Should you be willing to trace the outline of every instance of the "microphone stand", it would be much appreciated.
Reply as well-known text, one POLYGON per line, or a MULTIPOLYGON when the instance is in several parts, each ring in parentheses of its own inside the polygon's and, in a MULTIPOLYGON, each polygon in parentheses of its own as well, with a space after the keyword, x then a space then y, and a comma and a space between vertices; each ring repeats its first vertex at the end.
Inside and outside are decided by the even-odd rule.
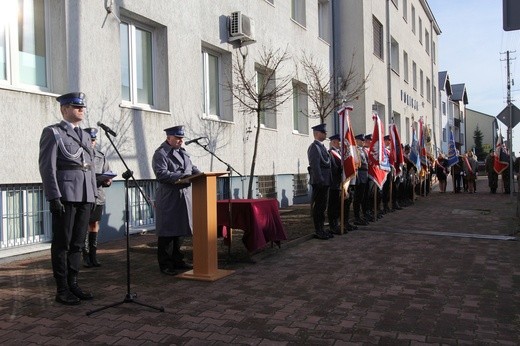
POLYGON ((110 304, 103 307, 88 311, 86 314, 88 316, 92 314, 109 308, 118 306, 125 303, 133 303, 163 312, 165 311, 164 307, 157 307, 140 302, 136 300, 137 294, 131 293, 130 286, 130 257, 129 234, 129 187, 128 180, 131 178, 133 182, 150 207, 152 207, 152 203, 137 183, 133 175, 133 173, 129 168, 124 160, 106 129, 104 129, 107 137, 126 169, 122 176, 125 180, 125 217, 126 239, 126 263, 127 285, 127 293, 122 301, 110 304))
POLYGON ((232 184, 231 184, 233 172, 234 172, 243 179, 243 175, 237 171, 228 163, 224 161, 213 152, 207 148, 207 145, 202 145, 197 140, 191 143, 195 143, 218 160, 227 166, 228 176, 228 209, 229 231, 229 235, 228 258, 229 262, 231 255, 231 247, 233 223, 232 216, 233 216, 232 209, 232 184))

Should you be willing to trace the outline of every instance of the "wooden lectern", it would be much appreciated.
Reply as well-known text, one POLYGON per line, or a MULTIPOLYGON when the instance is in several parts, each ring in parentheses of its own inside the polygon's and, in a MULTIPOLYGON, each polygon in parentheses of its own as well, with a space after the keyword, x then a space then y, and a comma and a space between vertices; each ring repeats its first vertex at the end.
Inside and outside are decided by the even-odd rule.
POLYGON ((205 281, 215 281, 233 273, 235 271, 218 269, 217 238, 217 209, 216 186, 216 177, 222 175, 227 174, 227 172, 207 172, 194 175, 183 179, 182 182, 192 182, 193 216, 193 270, 177 275, 178 278, 205 281))

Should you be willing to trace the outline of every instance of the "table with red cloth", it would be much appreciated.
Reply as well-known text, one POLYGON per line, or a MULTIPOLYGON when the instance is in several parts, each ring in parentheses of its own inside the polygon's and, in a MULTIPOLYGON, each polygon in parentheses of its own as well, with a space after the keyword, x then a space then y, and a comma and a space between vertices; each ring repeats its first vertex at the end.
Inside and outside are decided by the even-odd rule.
POLYGON ((217 203, 217 223, 219 228, 224 227, 223 236, 230 239, 230 232, 226 232, 227 229, 240 229, 244 231, 242 240, 246 248, 250 253, 264 248, 268 242, 275 242, 279 244, 281 240, 288 240, 282 224, 279 212, 278 203, 277 199, 231 199, 231 207, 232 223, 229 222, 230 208, 229 200, 219 200, 217 203))

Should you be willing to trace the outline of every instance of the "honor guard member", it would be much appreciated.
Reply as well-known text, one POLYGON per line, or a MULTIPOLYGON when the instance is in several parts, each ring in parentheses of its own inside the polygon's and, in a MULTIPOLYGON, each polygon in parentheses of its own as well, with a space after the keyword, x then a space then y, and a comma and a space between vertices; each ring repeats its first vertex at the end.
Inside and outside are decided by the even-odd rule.
POLYGON ((184 135, 184 126, 180 125, 165 129, 166 139, 154 153, 152 161, 152 167, 158 182, 155 205, 156 215, 156 233, 158 240, 157 258, 161 273, 168 275, 177 275, 176 269, 192 269, 192 266, 184 262, 184 256, 181 252, 182 237, 192 237, 192 191, 190 183, 179 183, 180 180, 194 174, 201 173, 199 169, 193 164, 186 150, 182 147, 184 135))
POLYGON ((80 92, 73 92, 57 97, 63 120, 59 123, 44 128, 40 137, 39 169, 46 198, 50 203, 50 209, 52 216, 52 233, 51 257, 53 273, 57 286, 56 301, 63 304, 70 305, 80 304, 80 300, 88 300, 93 298, 92 294, 83 290, 79 287, 77 279, 82 260, 81 255, 86 235, 91 209, 97 195, 97 190, 94 166, 94 156, 90 143, 90 138, 78 127, 85 115, 85 95, 80 92))
POLYGON ((360 166, 357 172, 355 190, 353 203, 354 215, 354 225, 362 225, 360 226, 368 225, 368 223, 361 215, 361 210, 365 211, 365 199, 366 187, 368 180, 368 158, 367 153, 364 148, 364 134, 359 134, 355 136, 356 142, 357 147, 360 159, 360 166))
POLYGON ((494 169, 494 162, 495 156, 494 149, 491 149, 488 155, 485 160, 485 170, 487 174, 488 180, 488 184, 491 193, 495 194, 497 190, 498 184, 498 175, 494 169))
POLYGON ((322 142, 326 139, 326 124, 320 124, 312 127, 314 140, 308 148, 307 154, 308 154, 310 181, 312 188, 311 204, 312 214, 315 231, 315 237, 319 239, 328 239, 333 237, 332 233, 325 231, 324 227, 325 215, 325 211, 327 207, 328 191, 331 180, 331 164, 329 154, 327 150, 322 142))
POLYGON ((96 148, 97 144, 97 138, 98 130, 95 128, 86 128, 84 130, 91 140, 91 145, 95 155, 94 160, 97 179, 97 197, 95 202, 95 206, 91 213, 89 221, 88 232, 85 242, 85 246, 83 252, 83 265, 88 268, 93 267, 100 267, 101 265, 97 259, 97 243, 99 228, 99 222, 101 218, 106 199, 104 188, 110 187, 112 183, 112 179, 105 179, 101 180, 99 178, 102 174, 110 171, 109 164, 104 154, 96 148))
POLYGON ((383 213, 384 214, 395 210, 390 208, 390 198, 394 199, 393 198, 394 193, 395 195, 395 190, 393 185, 394 181, 394 165, 395 161, 390 154, 390 136, 385 134, 384 139, 384 149, 386 152, 389 161, 390 167, 390 171, 388 171, 386 179, 382 189, 383 213), (392 191, 392 197, 390 195, 392 191))
MULTIPOLYGON (((365 219, 372 222, 376 220, 376 214, 378 218, 382 218, 382 213, 380 212, 381 196, 382 195, 381 191, 373 179, 369 176, 365 191, 365 219), (376 210, 374 210, 374 194, 376 201, 376 210)), ((372 144, 372 134, 365 135, 365 140, 364 147, 367 154, 367 159, 369 154, 369 150, 372 144)))
POLYGON ((340 229, 339 222, 341 203, 341 186, 343 174, 343 171, 340 148, 340 137, 338 133, 329 137, 330 143, 329 153, 331 165, 331 182, 329 186, 328 198, 327 213, 328 220, 329 222, 330 232, 334 234, 341 234, 340 229))

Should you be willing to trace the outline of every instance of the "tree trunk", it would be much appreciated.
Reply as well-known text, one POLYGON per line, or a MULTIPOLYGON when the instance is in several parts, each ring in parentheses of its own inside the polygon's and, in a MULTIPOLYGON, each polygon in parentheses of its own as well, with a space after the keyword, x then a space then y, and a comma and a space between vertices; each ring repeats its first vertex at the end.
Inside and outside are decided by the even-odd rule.
POLYGON ((253 188, 254 174, 256 161, 258 146, 260 130, 260 113, 258 110, 256 115, 257 121, 257 125, 254 144, 254 149, 253 154, 250 171, 250 178, 248 188, 248 199, 252 199, 253 197, 253 188))

